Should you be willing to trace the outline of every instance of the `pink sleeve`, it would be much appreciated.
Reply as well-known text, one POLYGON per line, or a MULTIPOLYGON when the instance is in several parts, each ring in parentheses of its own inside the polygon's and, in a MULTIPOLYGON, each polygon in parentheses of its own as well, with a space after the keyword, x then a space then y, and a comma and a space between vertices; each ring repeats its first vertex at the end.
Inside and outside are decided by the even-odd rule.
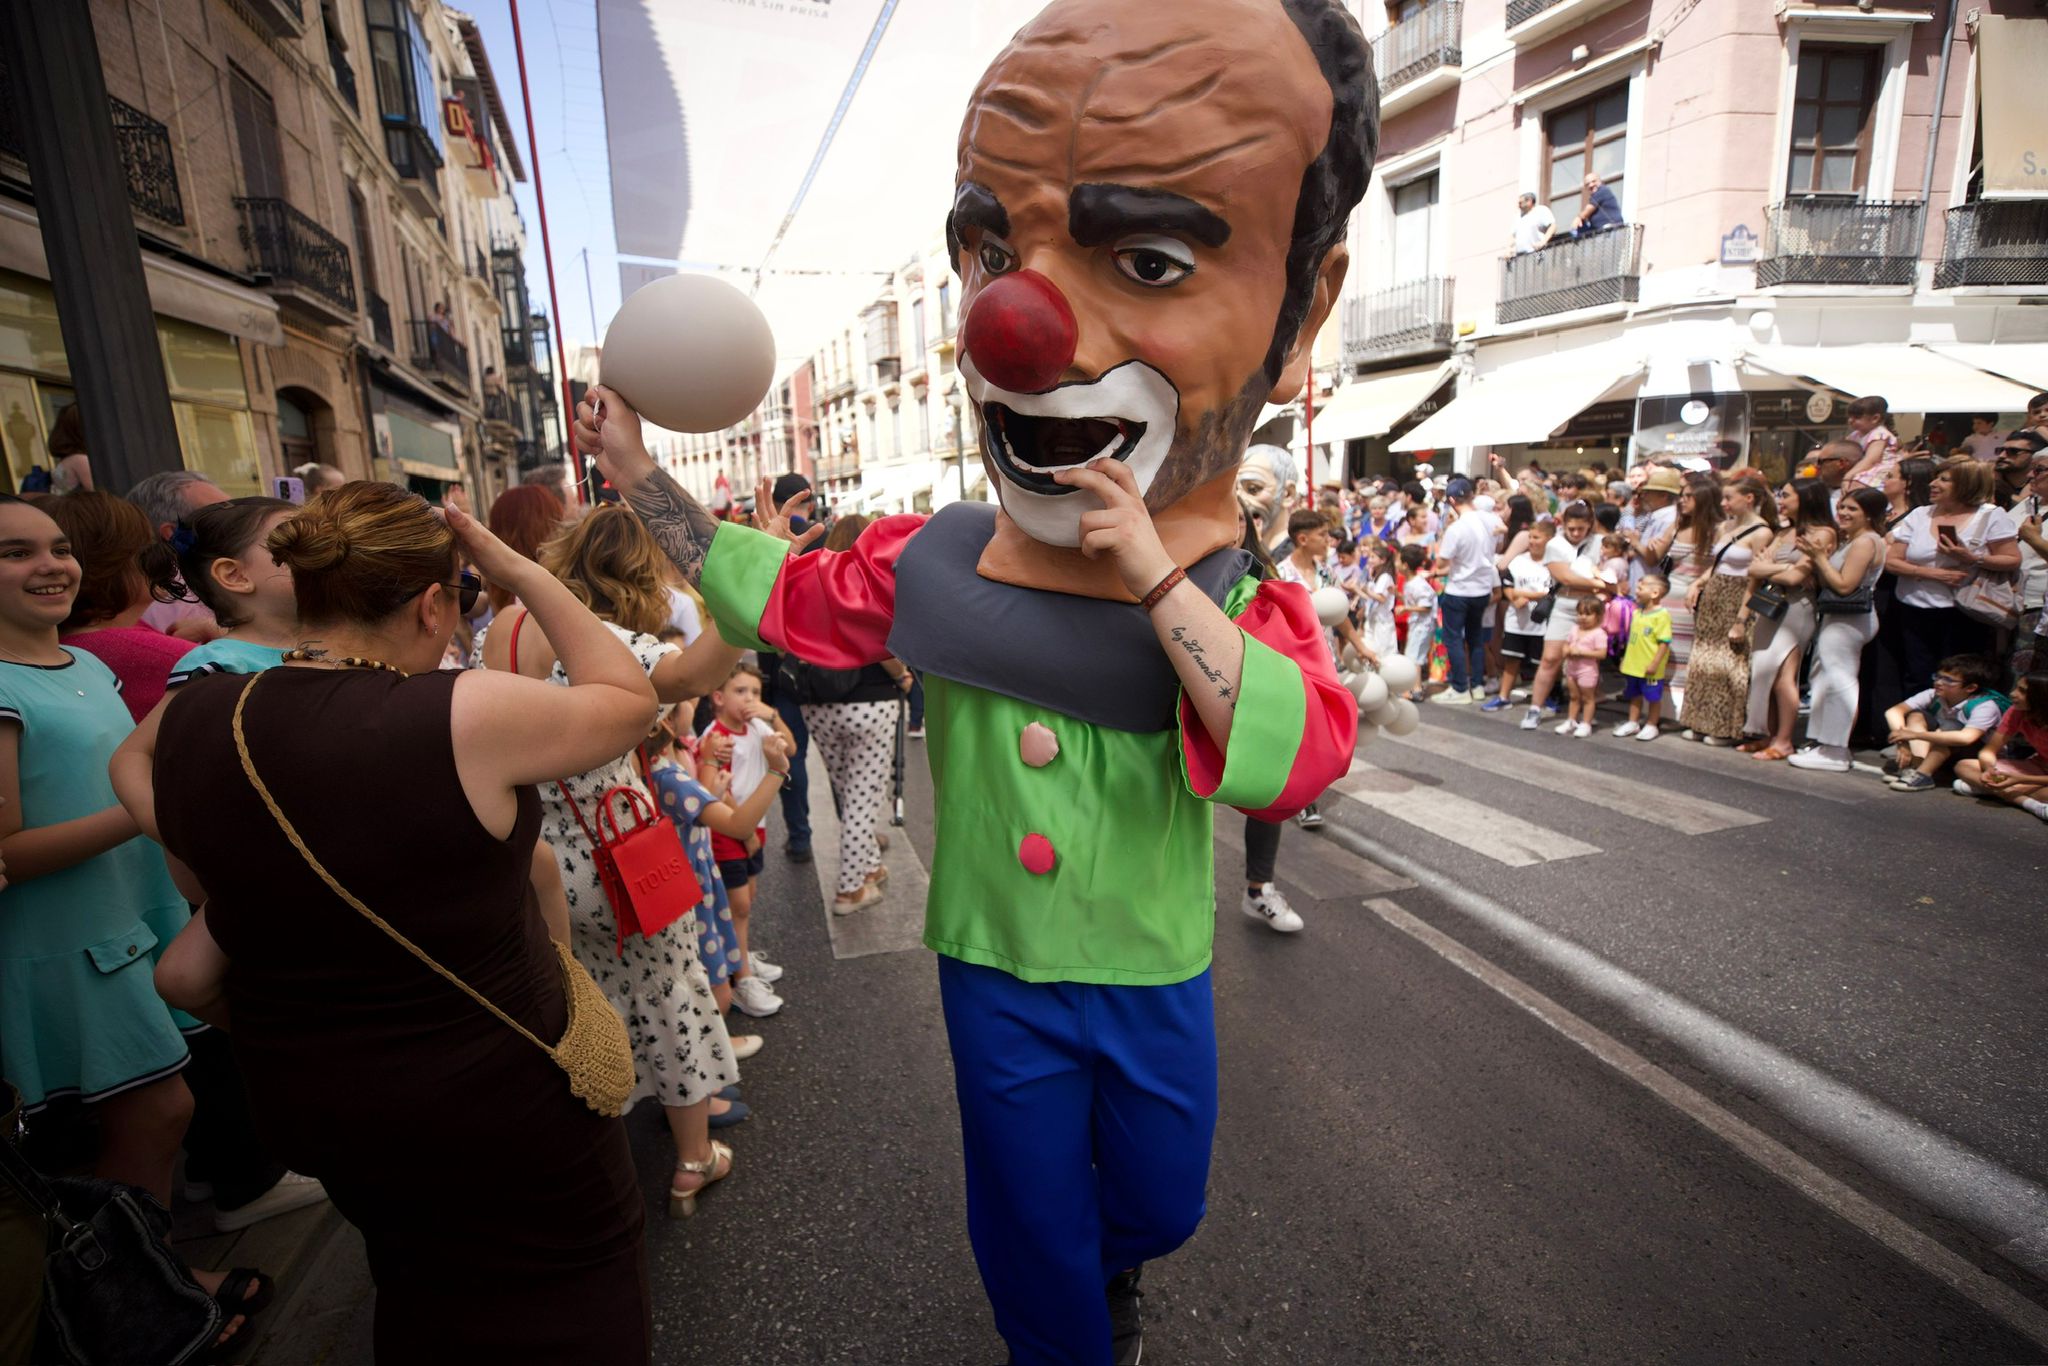
POLYGON ((896 562, 906 544, 927 519, 917 514, 882 518, 865 529, 852 547, 844 552, 818 551, 785 559, 759 619, 759 637, 769 644, 823 667, 846 669, 881 661, 889 655, 887 640, 893 625, 896 562))

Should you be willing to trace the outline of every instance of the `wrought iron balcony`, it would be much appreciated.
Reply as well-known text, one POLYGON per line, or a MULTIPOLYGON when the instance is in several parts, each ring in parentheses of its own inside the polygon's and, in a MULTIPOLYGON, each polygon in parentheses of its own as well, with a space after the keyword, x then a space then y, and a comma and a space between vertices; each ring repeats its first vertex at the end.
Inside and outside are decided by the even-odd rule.
POLYGON ((294 39, 303 31, 305 20, 302 0, 243 0, 248 12, 260 19, 278 38, 294 39))
POLYGON ((516 325, 501 326, 501 346, 508 371, 530 367, 532 358, 532 345, 530 336, 524 327, 516 325))
POLYGON ((514 410, 510 395, 502 390, 486 390, 482 397, 483 414, 486 421, 511 425, 514 420, 514 410))
POLYGON ((1945 215, 1943 256, 1935 272, 1935 286, 1942 289, 1963 286, 2048 286, 2048 200, 1995 200, 1974 202, 1949 209, 1945 215))
POLYGON ((1354 365, 1394 357, 1447 350, 1453 345, 1454 329, 1452 318, 1453 280, 1447 277, 1428 277, 1371 294, 1346 298, 1341 322, 1345 363, 1354 365))
POLYGON ((1497 321, 1504 324, 1585 308, 1638 300, 1639 296, 1642 226, 1629 224, 1573 238, 1558 238, 1545 248, 1503 259, 1497 321))
POLYGON ((387 350, 394 350, 394 338, 391 315, 387 301, 373 292, 366 292, 367 311, 371 322, 373 335, 376 342, 387 350))
POLYGON ((415 209, 424 216, 438 218, 441 214, 438 184, 438 173, 443 163, 431 137, 424 128, 402 117, 387 114, 383 118, 387 156, 400 177, 400 188, 415 209))
POLYGON ((1455 83, 1462 60, 1461 45, 1463 0, 1433 0, 1412 18, 1394 23, 1371 44, 1383 114, 1392 113, 1455 83))
POLYGON ((1914 285, 1921 246, 1925 205, 1915 202, 1883 202, 1812 196, 1779 202, 1766 208, 1766 231, 1757 270, 1758 286, 1797 285, 1906 286, 1914 285))
POLYGON ((112 128, 127 177, 128 196, 132 207, 146 216, 173 225, 182 226, 185 220, 169 133, 165 125, 119 99, 109 97, 112 128))
POLYGON ((274 293, 306 305, 326 320, 352 323, 358 311, 349 249, 339 238, 282 199, 237 197, 235 203, 242 214, 241 237, 243 246, 254 254, 256 273, 268 277, 274 293))
POLYGON ((1526 46, 1546 39, 1621 4, 1625 0, 1508 0, 1506 8, 1506 38, 1516 46, 1526 46))
POLYGON ((352 110, 360 110, 359 98, 355 73, 331 30, 327 38, 327 46, 333 78, 338 92, 352 110))
POLYGON ((412 364, 455 393, 466 395, 470 392, 470 367, 467 347, 447 331, 432 321, 414 319, 409 322, 412 364))

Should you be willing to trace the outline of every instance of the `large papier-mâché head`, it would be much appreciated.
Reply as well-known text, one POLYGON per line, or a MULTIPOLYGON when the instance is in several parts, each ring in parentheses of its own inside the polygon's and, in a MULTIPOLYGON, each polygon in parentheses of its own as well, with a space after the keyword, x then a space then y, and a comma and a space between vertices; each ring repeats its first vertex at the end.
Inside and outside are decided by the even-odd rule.
POLYGON ((1345 222, 1364 192, 1377 142, 1378 112, 1369 51, 1356 22, 1336 0, 1056 0, 997 57, 977 87, 962 127, 949 241, 964 286, 960 365, 982 429, 984 460, 1007 515, 1032 538, 1051 545, 1077 545, 1079 519, 1097 500, 1053 481, 1054 471, 1109 455, 1127 462, 1155 515, 1235 468, 1264 403, 1291 401, 1305 382, 1313 340, 1338 295, 1346 271, 1345 222))

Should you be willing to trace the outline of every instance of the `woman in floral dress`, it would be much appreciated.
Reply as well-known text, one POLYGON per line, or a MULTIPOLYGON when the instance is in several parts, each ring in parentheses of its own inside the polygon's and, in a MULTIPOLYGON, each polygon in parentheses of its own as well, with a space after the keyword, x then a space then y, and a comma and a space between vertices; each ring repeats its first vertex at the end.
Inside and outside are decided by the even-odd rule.
MULTIPOLYGON (((732 1047, 698 952, 698 928, 692 913, 651 936, 629 935, 620 947, 614 911, 604 891, 585 824, 595 829, 601 793, 617 786, 636 790, 658 810, 631 752, 605 765, 542 787, 542 839, 554 850, 569 907, 572 949, 623 1017, 633 1043, 640 1084, 632 1100, 652 1095, 663 1107, 679 1153, 668 1204, 673 1217, 694 1212, 697 1193, 731 1172, 732 1150, 709 1138, 709 1119, 719 1091, 739 1080, 732 1047)), ((709 628, 685 651, 659 641, 653 633, 668 621, 669 605, 663 577, 667 562, 636 517, 619 505, 601 507, 542 549, 542 562, 624 641, 643 665, 664 704, 706 692, 728 674, 739 653, 709 628)), ((566 686, 567 679, 546 637, 520 606, 500 615, 476 642, 478 667, 505 669, 566 686)))

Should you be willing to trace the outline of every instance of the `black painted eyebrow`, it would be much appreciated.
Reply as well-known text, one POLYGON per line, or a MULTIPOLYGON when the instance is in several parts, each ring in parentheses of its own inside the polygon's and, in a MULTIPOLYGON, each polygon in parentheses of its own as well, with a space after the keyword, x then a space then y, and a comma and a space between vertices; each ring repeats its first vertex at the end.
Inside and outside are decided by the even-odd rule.
POLYGON ((1210 248, 1220 247, 1230 238, 1231 226, 1215 212, 1191 199, 1169 191, 1110 184, 1085 184, 1076 187, 1070 194, 1069 234, 1078 245, 1092 247, 1133 232, 1153 231, 1187 236, 1210 248))
POLYGON ((999 199, 992 190, 976 182, 966 181, 958 187, 948 223, 948 234, 956 249, 966 228, 975 227, 1006 238, 1012 230, 1009 215, 999 199))

